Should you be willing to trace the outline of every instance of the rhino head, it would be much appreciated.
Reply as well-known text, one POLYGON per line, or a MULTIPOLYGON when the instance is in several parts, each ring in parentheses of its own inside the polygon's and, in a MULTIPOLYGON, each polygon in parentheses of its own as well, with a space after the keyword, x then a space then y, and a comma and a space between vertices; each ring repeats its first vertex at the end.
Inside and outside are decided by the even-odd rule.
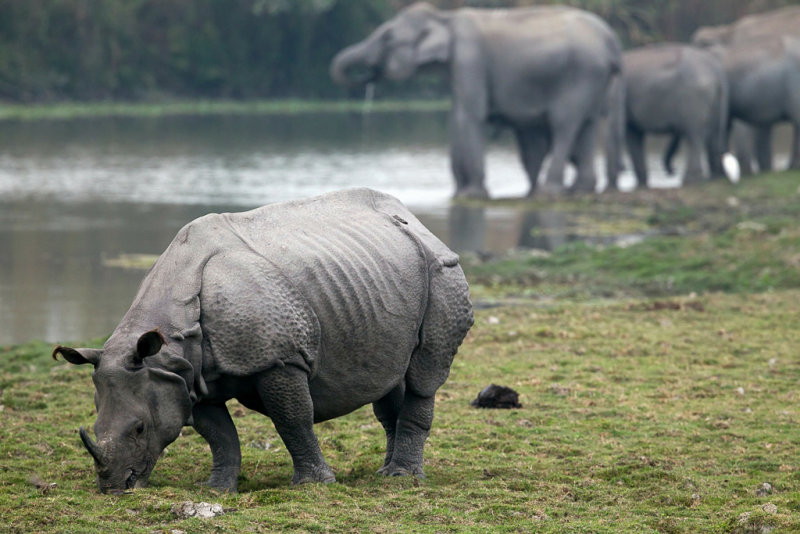
POLYGON ((94 442, 84 428, 80 428, 81 441, 94 459, 99 490, 104 493, 120 493, 132 488, 145 486, 156 462, 165 447, 177 438, 183 426, 190 421, 192 403, 187 384, 187 374, 192 372, 192 366, 181 357, 183 347, 176 341, 166 342, 163 336, 157 330, 147 332, 138 337, 113 335, 102 349, 76 349, 60 346, 53 351, 53 359, 60 354, 70 363, 79 365, 90 363, 94 365, 92 377, 95 387, 95 404, 98 416, 93 429, 98 440, 94 442))

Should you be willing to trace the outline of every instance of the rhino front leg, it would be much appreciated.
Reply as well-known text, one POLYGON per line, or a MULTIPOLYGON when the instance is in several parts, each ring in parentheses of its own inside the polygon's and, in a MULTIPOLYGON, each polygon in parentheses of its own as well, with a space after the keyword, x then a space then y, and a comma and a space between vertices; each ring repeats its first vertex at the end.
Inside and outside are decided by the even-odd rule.
POLYGON ((240 444, 237 431, 227 408, 224 404, 196 404, 193 409, 193 426, 197 431, 209 444, 213 458, 212 474, 206 485, 223 491, 238 492, 238 476, 240 471, 241 459, 240 444))
POLYGON ((270 369, 258 377, 258 392, 263 404, 265 414, 270 417, 292 458, 294 467, 293 484, 312 482, 335 483, 334 473, 324 460, 313 427, 314 420, 312 399, 309 390, 307 373, 290 365, 270 369))
POLYGON ((433 418, 435 396, 421 397, 406 389, 397 421, 394 439, 394 444, 391 459, 379 472, 388 476, 398 476, 413 475, 424 479, 423 462, 423 453, 424 445, 429 433, 433 418))

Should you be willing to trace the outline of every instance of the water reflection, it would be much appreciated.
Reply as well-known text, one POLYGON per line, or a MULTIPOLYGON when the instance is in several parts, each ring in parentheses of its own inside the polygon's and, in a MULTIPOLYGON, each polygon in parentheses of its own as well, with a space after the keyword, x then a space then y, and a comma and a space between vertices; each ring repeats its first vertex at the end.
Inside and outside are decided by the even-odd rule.
MULTIPOLYGON (((574 214, 546 211, 531 213, 519 208, 451 205, 452 182, 449 169, 446 113, 375 113, 363 114, 312 114, 288 116, 237 116, 93 119, 25 122, 0 121, 0 345, 36 339, 55 341, 81 340, 110 333, 129 306, 144 272, 109 266, 107 259, 126 254, 160 254, 183 224, 208 212, 237 211, 272 202, 314 195, 343 187, 369 186, 394 195, 410 206, 425 224, 455 250, 499 253, 515 247, 553 248, 582 235, 574 227, 574 214)), ((518 196, 527 192, 527 182, 510 138, 494 143, 487 156, 488 189, 495 196, 518 196)), ((659 144, 653 143, 650 156, 657 170, 659 144)), ((656 171, 652 175, 656 183, 671 183, 656 171)))
POLYGON ((447 241, 450 247, 457 252, 472 251, 481 251, 485 249, 486 223, 486 208, 474 206, 454 205, 450 207, 448 219, 448 227, 449 233, 447 241))

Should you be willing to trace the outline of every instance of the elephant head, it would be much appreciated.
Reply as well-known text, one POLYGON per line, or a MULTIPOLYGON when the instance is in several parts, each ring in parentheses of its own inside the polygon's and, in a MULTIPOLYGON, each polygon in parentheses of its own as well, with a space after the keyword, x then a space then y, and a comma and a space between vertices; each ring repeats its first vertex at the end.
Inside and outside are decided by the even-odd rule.
POLYGON ((160 352, 168 353, 181 347, 167 347, 164 339, 158 331, 152 331, 122 342, 111 338, 103 349, 76 349, 59 346, 52 352, 55 359, 59 354, 72 364, 93 364, 95 368, 92 378, 95 385, 95 402, 98 417, 94 426, 97 442, 93 441, 85 429, 80 427, 80 438, 94 460, 99 490, 104 493, 119 493, 135 487, 144 487, 158 458, 166 446, 177 438, 183 426, 190 420, 191 402, 185 378, 180 375, 191 369, 187 361, 175 355, 161 354, 159 361, 172 361, 168 368, 150 366, 147 360, 160 352))
POLYGON ((423 65, 449 62, 452 37, 446 14, 425 3, 416 3, 403 10, 392 19, 379 26, 372 34, 362 41, 346 48, 337 54, 332 61, 330 68, 330 75, 337 84, 348 86, 362 85, 381 78, 398 81, 408 79, 423 65))

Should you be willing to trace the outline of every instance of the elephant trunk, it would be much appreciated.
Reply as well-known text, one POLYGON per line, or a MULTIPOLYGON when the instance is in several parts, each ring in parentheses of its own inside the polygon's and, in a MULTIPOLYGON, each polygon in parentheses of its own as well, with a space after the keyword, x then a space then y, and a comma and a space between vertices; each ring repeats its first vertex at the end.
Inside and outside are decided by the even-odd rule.
POLYGON ((379 69, 380 45, 376 37, 377 32, 365 40, 350 46, 339 52, 333 59, 330 66, 330 76, 336 84, 347 87, 353 87, 365 85, 377 78, 379 69), (355 75, 359 70, 364 72, 360 75, 355 75))

